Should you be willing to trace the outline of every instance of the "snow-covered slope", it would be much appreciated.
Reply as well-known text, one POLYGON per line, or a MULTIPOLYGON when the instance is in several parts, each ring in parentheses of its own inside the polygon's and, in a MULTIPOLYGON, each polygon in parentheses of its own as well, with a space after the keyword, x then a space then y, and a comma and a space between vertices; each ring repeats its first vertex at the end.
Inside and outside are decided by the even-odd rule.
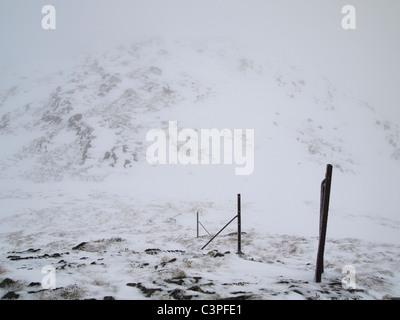
POLYGON ((201 41, 168 41, 154 39, 147 42, 126 45, 87 57, 71 68, 57 69, 45 74, 2 73, 0 81, 0 146, 1 256, 0 279, 12 279, 0 287, 1 293, 14 292, 21 298, 101 298, 108 296, 121 299, 160 298, 247 298, 258 299, 281 298, 382 298, 400 295, 399 201, 397 195, 400 185, 400 123, 395 119, 387 119, 380 114, 379 108, 347 93, 310 67, 290 65, 269 54, 267 47, 248 48, 224 39, 201 41), (150 165, 146 160, 147 132, 152 129, 168 130, 168 121, 178 121, 179 129, 255 129, 255 168, 250 176, 235 176, 235 165, 150 165), (319 223, 319 190, 327 162, 334 165, 325 270, 321 285, 313 282, 319 223), (205 233, 196 239, 196 212, 200 212, 201 221, 213 235, 236 214, 236 196, 239 192, 242 196, 244 257, 235 255, 235 226, 231 226, 204 250, 199 250, 210 237, 205 233), (41 267, 51 264, 57 269, 57 291, 41 290, 41 267), (341 287, 342 269, 346 265, 354 265, 357 276, 357 290, 346 290, 341 287))

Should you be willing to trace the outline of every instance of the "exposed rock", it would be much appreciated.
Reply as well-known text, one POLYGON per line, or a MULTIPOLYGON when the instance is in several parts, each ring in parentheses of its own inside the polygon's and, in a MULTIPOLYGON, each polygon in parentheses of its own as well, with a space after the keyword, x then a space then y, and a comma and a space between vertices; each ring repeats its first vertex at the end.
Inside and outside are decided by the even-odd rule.
POLYGON ((190 300, 195 296, 191 295, 186 295, 184 290, 179 289, 175 289, 171 291, 170 291, 169 295, 173 298, 177 300, 190 300))
POLYGON ((143 294, 147 297, 151 297, 152 296, 154 292, 158 291, 162 291, 162 289, 160 288, 148 288, 144 287, 140 282, 138 283, 127 283, 127 286, 135 287, 141 290, 143 294))
POLYGON ((0 288, 5 288, 15 284, 16 282, 13 280, 9 278, 7 278, 3 280, 0 284, 0 288))
POLYGON ((184 284, 184 280, 182 279, 167 279, 164 281, 171 284, 182 285, 184 284))
POLYGON ((24 260, 35 259, 42 259, 53 258, 57 258, 61 257, 61 254, 57 253, 50 255, 49 254, 45 254, 40 256, 32 256, 22 257, 18 255, 14 255, 8 256, 6 257, 12 261, 24 260))
POLYGON ((146 253, 150 255, 154 255, 159 253, 160 251, 161 253, 161 250, 157 248, 153 249, 146 249, 145 252, 146 253))
POLYGON ((215 292, 208 291, 204 291, 200 286, 196 285, 191 287, 188 290, 194 291, 206 294, 215 294, 215 292))
POLYGON ((28 286, 28 287, 32 287, 39 286, 42 284, 38 282, 31 282, 28 286))
POLYGON ((85 245, 88 243, 86 242, 82 242, 76 246, 71 249, 73 250, 83 250, 85 245))
POLYGON ((12 291, 11 291, 7 293, 0 299, 5 300, 14 300, 19 298, 19 294, 16 293, 12 291))

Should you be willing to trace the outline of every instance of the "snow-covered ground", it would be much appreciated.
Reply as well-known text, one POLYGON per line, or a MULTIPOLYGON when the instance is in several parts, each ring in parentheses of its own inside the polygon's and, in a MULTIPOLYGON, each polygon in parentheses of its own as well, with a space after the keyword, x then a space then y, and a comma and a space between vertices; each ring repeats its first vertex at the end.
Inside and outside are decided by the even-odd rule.
POLYGON ((380 115, 380 108, 336 88, 330 80, 308 68, 284 63, 277 57, 267 55, 265 48, 249 48, 225 39, 201 41, 170 41, 154 39, 147 42, 129 44, 84 58, 73 67, 25 74, 9 71, 1 74, 0 83, 0 222, 0 296, 22 299, 84 299, 88 298, 145 299, 382 299, 400 296, 400 228, 398 191, 400 186, 400 122, 380 115), (255 129, 255 165, 253 175, 235 176, 235 165, 150 165, 146 160, 146 151, 151 142, 146 141, 146 133, 153 128, 168 131, 168 121, 178 121, 178 129, 255 129), (320 184, 328 162, 334 166, 325 258, 325 270, 320 284, 313 281, 318 241, 320 184), (238 192, 242 198, 242 255, 237 255, 235 221, 205 249, 200 250, 211 237, 201 228, 201 237, 196 238, 196 212, 209 232, 213 235, 236 214, 238 192), (56 290, 42 289, 42 268, 47 265, 56 267, 56 290), (349 265, 354 266, 356 289, 342 288, 342 268, 349 265))

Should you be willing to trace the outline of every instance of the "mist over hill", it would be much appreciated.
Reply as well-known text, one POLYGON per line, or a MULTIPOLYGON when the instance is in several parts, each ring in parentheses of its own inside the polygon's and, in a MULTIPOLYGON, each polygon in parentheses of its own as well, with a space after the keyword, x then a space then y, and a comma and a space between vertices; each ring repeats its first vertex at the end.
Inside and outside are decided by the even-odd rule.
POLYGON ((278 151, 285 155, 284 149, 293 148, 292 157, 321 164, 331 161, 340 172, 356 173, 358 165, 371 163, 379 159, 397 167, 400 156, 399 137, 399 125, 379 115, 379 106, 371 106, 368 102, 339 91, 329 79, 294 65, 285 65, 279 59, 244 48, 227 40, 203 42, 190 41, 170 42, 158 38, 150 41, 122 46, 97 55, 90 55, 73 68, 64 70, 60 67, 55 72, 39 78, 32 74, 8 82, 2 92, 0 130, 7 144, 2 153, 2 174, 7 175, 8 169, 22 165, 21 176, 36 181, 51 181, 73 176, 91 178, 90 169, 102 168, 99 178, 123 168, 128 170, 143 161, 146 147, 145 134, 151 128, 166 128, 167 120, 179 120, 180 126, 191 126, 196 128, 254 127, 257 131, 258 158, 270 153, 279 158, 278 151))

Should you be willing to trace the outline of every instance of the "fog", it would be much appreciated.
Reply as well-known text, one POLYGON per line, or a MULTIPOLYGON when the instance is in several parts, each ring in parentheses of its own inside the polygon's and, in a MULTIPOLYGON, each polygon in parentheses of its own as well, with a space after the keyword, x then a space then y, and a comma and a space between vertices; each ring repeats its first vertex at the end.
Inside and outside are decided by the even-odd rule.
POLYGON ((73 56, 78 57, 90 52, 104 50, 122 44, 145 40, 155 36, 173 39, 202 39, 223 37, 254 47, 268 55, 278 56, 283 60, 304 69, 312 69, 331 80, 341 89, 385 111, 388 116, 400 118, 398 103, 400 96, 398 88, 400 77, 400 44, 398 40, 400 28, 400 2, 396 0, 341 1, 297 0, 272 1, 266 0, 119 0, 52 1, 30 0, 1 0, 0 5, 0 65, 9 67, 30 65, 43 66, 50 64, 62 67, 65 59, 73 56), (357 30, 343 30, 341 26, 341 9, 346 3, 356 7, 357 30), (41 28, 42 6, 52 4, 56 9, 57 30, 45 30, 41 28))

